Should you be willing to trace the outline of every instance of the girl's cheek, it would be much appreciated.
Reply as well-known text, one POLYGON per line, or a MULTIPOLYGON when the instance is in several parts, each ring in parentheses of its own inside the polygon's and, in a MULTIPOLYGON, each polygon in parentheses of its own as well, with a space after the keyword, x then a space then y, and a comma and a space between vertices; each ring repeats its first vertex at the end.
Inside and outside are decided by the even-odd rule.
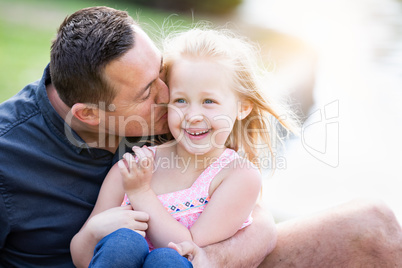
POLYGON ((176 111, 172 111, 168 113, 168 123, 169 127, 173 128, 174 127, 179 127, 181 125, 181 121, 180 117, 177 113, 176 111))

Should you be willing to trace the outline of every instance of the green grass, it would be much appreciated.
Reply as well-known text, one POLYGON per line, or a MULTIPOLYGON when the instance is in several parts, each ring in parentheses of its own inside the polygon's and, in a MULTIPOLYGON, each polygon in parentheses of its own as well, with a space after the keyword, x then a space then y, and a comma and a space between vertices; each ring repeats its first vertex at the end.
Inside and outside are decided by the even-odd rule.
MULTIPOLYGON (((146 32, 155 40, 161 36, 159 31, 165 20, 169 18, 167 27, 163 27, 164 32, 170 26, 176 27, 185 26, 203 19, 219 24, 225 23, 226 19, 212 16, 204 17, 198 13, 193 16, 190 12, 172 16, 172 12, 164 12, 128 3, 129 0, 114 1, 110 0, 66 0, 62 1, 48 0, 0 0, 0 103, 13 96, 26 85, 41 78, 44 69, 49 62, 51 41, 55 35, 58 27, 66 16, 84 7, 104 5, 123 10, 127 10, 132 17, 137 20, 146 32)), ((243 34, 261 45, 263 59, 270 70, 275 68, 269 66, 279 66, 310 50, 297 39, 269 30, 249 26, 243 29, 243 34)))
MULTIPOLYGON (((121 2, 109 1, 80 1, 76 0, 62 1, 38 0, 0 0, 0 103, 14 95, 26 85, 41 78, 43 70, 48 63, 50 58, 50 45, 58 27, 65 17, 79 9, 91 6, 104 5, 128 11, 134 18, 139 20, 145 31, 149 33, 151 37, 155 36, 155 32, 150 29, 156 29, 160 28, 164 21, 172 13, 159 11, 121 2)), ((191 24, 191 17, 182 15, 170 17, 174 21, 183 21, 186 25, 191 24)))

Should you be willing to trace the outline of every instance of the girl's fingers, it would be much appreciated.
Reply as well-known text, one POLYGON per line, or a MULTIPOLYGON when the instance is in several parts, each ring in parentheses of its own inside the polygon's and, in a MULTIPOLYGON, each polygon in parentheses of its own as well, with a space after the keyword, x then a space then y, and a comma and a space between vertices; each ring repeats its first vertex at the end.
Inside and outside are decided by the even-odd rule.
POLYGON ((135 146, 134 145, 133 150, 138 158, 138 163, 140 168, 148 168, 152 167, 153 159, 153 155, 151 150, 145 146, 142 148, 140 148, 135 146))
POLYGON ((145 157, 146 157, 145 153, 144 153, 142 148, 135 146, 132 148, 135 153, 136 156, 140 159, 144 158, 145 157))
POLYGON ((145 237, 146 233, 144 231, 134 230, 136 232, 142 236, 145 237))
POLYGON ((120 172, 123 176, 127 176, 128 174, 128 170, 126 164, 125 165, 124 160, 119 160, 118 162, 118 166, 120 170, 120 172))
POLYGON ((125 153, 123 156, 123 157, 126 161, 129 169, 131 170, 134 164, 135 164, 135 160, 133 155, 129 153, 125 153))
POLYGON ((154 156, 154 152, 145 145, 144 146, 142 149, 143 149, 143 153, 144 153, 146 157, 153 159, 155 155, 154 156))
POLYGON ((135 146, 132 148, 136 155, 139 159, 146 158, 153 158, 154 156, 154 154, 152 150, 150 149, 145 145, 141 148, 135 146))

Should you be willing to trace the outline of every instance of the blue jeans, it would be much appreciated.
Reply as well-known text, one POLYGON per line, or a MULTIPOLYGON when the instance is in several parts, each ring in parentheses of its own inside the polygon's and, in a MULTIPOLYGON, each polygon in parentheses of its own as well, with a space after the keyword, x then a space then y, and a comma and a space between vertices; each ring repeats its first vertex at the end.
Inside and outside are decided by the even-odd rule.
POLYGON ((96 246, 94 251, 94 255, 89 266, 93 268, 106 268, 117 267, 121 268, 128 267, 142 267, 146 268, 159 267, 169 268, 184 267, 189 268, 193 267, 190 261, 183 257, 175 250, 168 248, 159 248, 149 252, 148 245, 145 239, 140 235, 132 230, 123 228, 116 231, 103 238, 96 246))

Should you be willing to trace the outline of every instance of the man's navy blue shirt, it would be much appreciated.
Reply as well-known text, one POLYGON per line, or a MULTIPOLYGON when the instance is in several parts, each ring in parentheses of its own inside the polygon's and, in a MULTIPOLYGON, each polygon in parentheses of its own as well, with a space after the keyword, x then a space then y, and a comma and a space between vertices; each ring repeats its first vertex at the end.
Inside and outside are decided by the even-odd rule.
POLYGON ((69 247, 72 238, 79 230, 89 215, 95 203, 101 185, 109 169, 120 158, 119 154, 114 154, 108 151, 89 147, 67 126, 51 105, 47 96, 46 85, 50 83, 49 67, 47 67, 41 80, 27 86, 15 96, 0 105, 0 267, 73 267, 69 247), (67 139, 66 130, 73 135, 76 139, 67 139))

